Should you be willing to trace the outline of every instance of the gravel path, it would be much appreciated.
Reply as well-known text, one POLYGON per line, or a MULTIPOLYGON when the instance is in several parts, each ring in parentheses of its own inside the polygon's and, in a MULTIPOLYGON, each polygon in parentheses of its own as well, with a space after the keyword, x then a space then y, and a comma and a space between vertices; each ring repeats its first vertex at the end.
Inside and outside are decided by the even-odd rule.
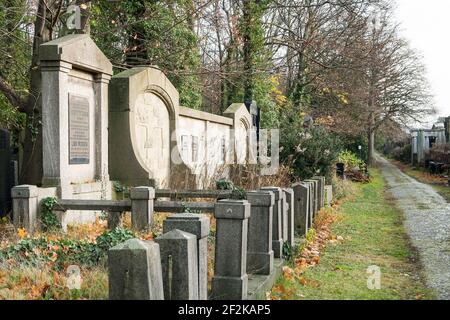
POLYGON ((421 262, 423 266, 426 281, 429 288, 434 290, 438 299, 445 300, 450 300, 450 204, 434 190, 431 186, 421 183, 401 172, 398 168, 379 156, 377 156, 377 160, 380 164, 383 175, 387 181, 389 190, 397 201, 399 207, 403 210, 405 219, 405 228, 411 239, 413 246, 418 250, 421 262))

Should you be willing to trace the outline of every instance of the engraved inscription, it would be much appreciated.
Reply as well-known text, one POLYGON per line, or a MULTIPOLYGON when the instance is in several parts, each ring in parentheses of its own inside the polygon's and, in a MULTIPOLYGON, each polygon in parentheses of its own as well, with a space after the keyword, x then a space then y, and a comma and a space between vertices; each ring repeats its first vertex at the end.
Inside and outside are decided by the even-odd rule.
POLYGON ((90 160, 90 140, 89 107, 89 102, 87 98, 71 94, 69 94, 69 164, 89 164, 90 160))

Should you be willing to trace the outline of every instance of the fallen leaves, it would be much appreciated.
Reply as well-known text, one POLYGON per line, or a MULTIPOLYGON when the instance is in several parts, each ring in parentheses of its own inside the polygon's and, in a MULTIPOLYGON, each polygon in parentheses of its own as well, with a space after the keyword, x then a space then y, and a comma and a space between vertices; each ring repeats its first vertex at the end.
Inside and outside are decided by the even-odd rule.
POLYGON ((27 231, 25 229, 21 228, 20 227, 17 231, 17 234, 20 239, 23 239, 27 237, 28 235, 27 231))
POLYGON ((320 283, 303 276, 306 270, 319 264, 321 260, 321 254, 326 246, 329 244, 337 245, 346 240, 341 236, 333 235, 331 229, 332 224, 338 220, 338 216, 336 212, 340 202, 336 202, 333 207, 321 210, 315 220, 315 232, 311 232, 308 236, 300 255, 294 261, 294 265, 290 267, 286 266, 282 268, 282 272, 285 282, 274 287, 271 292, 267 293, 266 298, 273 300, 283 300, 299 298, 304 298, 295 285, 319 287, 320 283))

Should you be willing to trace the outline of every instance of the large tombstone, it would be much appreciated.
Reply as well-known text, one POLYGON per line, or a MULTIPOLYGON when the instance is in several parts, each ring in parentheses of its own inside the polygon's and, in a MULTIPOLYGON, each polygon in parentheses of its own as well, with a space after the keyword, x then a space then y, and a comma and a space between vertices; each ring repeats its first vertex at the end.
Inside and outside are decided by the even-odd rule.
POLYGON ((43 138, 43 187, 57 187, 58 196, 65 199, 107 199, 111 197, 111 188, 108 171, 108 85, 113 72, 111 63, 87 35, 70 35, 46 43, 40 46, 39 58, 40 58, 42 81, 42 97, 43 111, 42 116, 43 138))
POLYGON ((113 77, 110 90, 110 110, 109 119, 110 123, 109 150, 111 159, 115 157, 110 163, 110 172, 112 179, 131 185, 142 185, 162 187, 168 187, 168 178, 171 167, 171 150, 178 145, 176 139, 170 135, 177 127, 179 95, 176 89, 159 69, 143 67, 125 71, 113 77))
POLYGON ((218 168, 231 160, 231 152, 236 150, 238 163, 245 163, 253 156, 248 147, 248 133, 251 128, 251 116, 244 104, 233 104, 220 116, 184 107, 179 105, 179 93, 161 70, 155 67, 137 67, 118 74, 112 78, 110 91, 109 140, 110 161, 109 165, 111 178, 132 186, 142 185, 153 186, 157 188, 168 188, 171 184, 171 174, 175 172, 189 173, 187 181, 195 181, 198 187, 202 187, 205 183, 203 178, 214 178, 218 168), (233 131, 236 137, 236 147, 231 141, 233 131))
POLYGON ((10 167, 11 159, 10 140, 10 136, 8 131, 0 128, 0 174, 1 172, 0 181, 0 217, 5 216, 11 208, 11 186, 10 167))

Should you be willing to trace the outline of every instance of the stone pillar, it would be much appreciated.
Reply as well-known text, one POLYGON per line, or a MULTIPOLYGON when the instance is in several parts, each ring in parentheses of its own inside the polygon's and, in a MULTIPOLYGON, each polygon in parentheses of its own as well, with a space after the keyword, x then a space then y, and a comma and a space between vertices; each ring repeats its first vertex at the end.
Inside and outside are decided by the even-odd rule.
POLYGON ((138 187, 136 188, 132 188, 130 192, 130 196, 132 209, 131 215, 132 225, 133 230, 140 231, 146 230, 150 229, 153 221, 153 212, 154 204, 155 192, 154 188, 148 187, 138 187))
POLYGON ((312 179, 318 181, 318 198, 319 210, 323 208, 325 205, 324 197, 325 187, 326 180, 325 177, 319 176, 315 177, 312 179))
POLYGON ((289 242, 288 241, 288 206, 286 196, 284 190, 285 189, 281 189, 281 221, 282 235, 283 243, 289 242))
POLYGON ((273 221, 272 246, 274 253, 274 258, 282 258, 283 239, 282 236, 282 204, 283 200, 282 193, 280 188, 273 187, 261 188, 261 190, 266 191, 273 191, 275 198, 275 203, 273 209, 273 221))
POLYGON ((161 263, 159 244, 149 241, 144 241, 137 239, 131 239, 109 250, 108 255, 109 296, 109 300, 164 300, 161 263))
POLYGON ((38 214, 39 210, 38 205, 38 189, 36 186, 28 185, 23 185, 21 186, 17 186, 12 189, 11 193, 13 204, 13 223, 16 228, 22 228, 26 229, 30 234, 37 230, 38 226, 38 214))
POLYGON ((294 216, 295 212, 294 199, 294 192, 292 188, 287 188, 283 190, 285 203, 286 203, 286 212, 287 224, 286 222, 287 236, 286 241, 288 242, 291 247, 293 247, 295 242, 294 216))
POLYGON ((215 260, 215 274, 212 283, 212 299, 217 300, 246 300, 248 291, 247 258, 247 249, 248 219, 250 216, 251 207, 249 201, 227 200, 217 202, 215 207, 216 229, 215 260))
POLYGON ((330 207, 333 200, 333 188, 330 184, 329 186, 325 186, 325 204, 326 206, 330 207))
POLYGON ((247 199, 251 205, 251 215, 249 221, 249 226, 247 251, 247 272, 251 274, 269 275, 273 272, 274 262, 274 253, 272 249, 273 208, 275 201, 275 197, 272 191, 253 191, 247 193, 247 199))
POLYGON ((318 182, 319 181, 310 179, 311 180, 309 180, 304 181, 309 183, 312 185, 313 193, 312 203, 313 207, 313 214, 312 219, 314 219, 317 212, 319 211, 318 206, 319 206, 318 199, 318 182))
POLYGON ((309 221, 310 197, 310 189, 309 184, 303 183, 298 183, 293 185, 294 195, 294 216, 295 226, 298 230, 300 234, 306 236, 310 226, 309 221))
POLYGON ((163 235, 155 240, 160 247, 164 294, 166 300, 199 300, 198 284, 197 238, 195 235, 176 229, 163 235))
POLYGON ((198 215, 185 213, 187 214, 176 214, 169 217, 163 222, 163 232, 166 233, 176 229, 195 235, 197 240, 198 272, 198 280, 199 300, 208 300, 208 280, 207 276, 208 270, 208 237, 210 233, 210 218, 206 215, 198 215))

